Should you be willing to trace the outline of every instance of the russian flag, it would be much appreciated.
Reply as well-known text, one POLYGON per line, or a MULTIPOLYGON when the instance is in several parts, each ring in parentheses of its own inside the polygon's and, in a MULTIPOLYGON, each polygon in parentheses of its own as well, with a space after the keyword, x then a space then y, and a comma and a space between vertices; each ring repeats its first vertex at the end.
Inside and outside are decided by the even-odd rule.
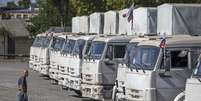
POLYGON ((126 16, 128 21, 129 22, 133 20, 133 16, 134 4, 132 4, 127 13, 126 13, 122 15, 125 19, 126 16))

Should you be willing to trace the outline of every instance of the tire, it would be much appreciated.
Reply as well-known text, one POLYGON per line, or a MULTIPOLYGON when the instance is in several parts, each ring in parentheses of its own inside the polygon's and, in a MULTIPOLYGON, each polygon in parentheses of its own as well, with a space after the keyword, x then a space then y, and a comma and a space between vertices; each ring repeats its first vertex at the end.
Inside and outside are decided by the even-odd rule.
POLYGON ((77 90, 73 91, 80 97, 82 97, 82 92, 77 90))
POLYGON ((176 96, 174 100, 175 101, 185 101, 185 92, 182 92, 176 96))
POLYGON ((116 86, 113 87, 112 97, 112 101, 118 101, 117 94, 118 91, 116 86))

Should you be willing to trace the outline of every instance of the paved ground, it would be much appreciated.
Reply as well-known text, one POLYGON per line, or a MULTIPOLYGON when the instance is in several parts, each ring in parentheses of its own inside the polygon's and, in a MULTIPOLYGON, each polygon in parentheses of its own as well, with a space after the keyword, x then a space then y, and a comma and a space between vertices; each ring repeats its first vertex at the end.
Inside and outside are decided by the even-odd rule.
MULTIPOLYGON (((76 94, 70 91, 63 90, 57 85, 52 85, 50 82, 50 80, 46 80, 42 77, 40 77, 38 73, 31 70, 29 70, 29 76, 27 81, 28 83, 28 91, 29 101, 81 101, 85 99, 77 97, 76 98, 76 94)), ((1 62, 0 60, 0 101, 16 101, 17 84, 17 80, 20 75, 21 72, 20 72, 23 68, 27 68, 27 66, 28 66, 26 62, 1 62)))

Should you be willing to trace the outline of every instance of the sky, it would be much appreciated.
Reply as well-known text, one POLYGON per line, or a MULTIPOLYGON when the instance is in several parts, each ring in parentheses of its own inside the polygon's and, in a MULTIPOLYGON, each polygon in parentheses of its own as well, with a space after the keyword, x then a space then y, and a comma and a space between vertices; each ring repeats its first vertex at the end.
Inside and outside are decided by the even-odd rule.
MULTIPOLYGON (((6 6, 7 2, 12 1, 16 2, 16 3, 20 0, 0 0, 0 8, 2 6, 6 6)), ((34 3, 35 1, 36 0, 32 0, 30 1, 34 3)))

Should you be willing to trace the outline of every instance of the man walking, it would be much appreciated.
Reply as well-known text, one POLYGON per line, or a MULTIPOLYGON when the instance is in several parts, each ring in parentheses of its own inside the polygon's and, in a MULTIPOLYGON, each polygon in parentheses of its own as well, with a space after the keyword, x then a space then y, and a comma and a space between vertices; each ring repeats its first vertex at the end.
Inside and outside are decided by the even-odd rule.
POLYGON ((22 76, 18 79, 18 88, 17 101, 28 101, 27 90, 27 83, 26 79, 28 76, 28 70, 23 70, 22 76))

